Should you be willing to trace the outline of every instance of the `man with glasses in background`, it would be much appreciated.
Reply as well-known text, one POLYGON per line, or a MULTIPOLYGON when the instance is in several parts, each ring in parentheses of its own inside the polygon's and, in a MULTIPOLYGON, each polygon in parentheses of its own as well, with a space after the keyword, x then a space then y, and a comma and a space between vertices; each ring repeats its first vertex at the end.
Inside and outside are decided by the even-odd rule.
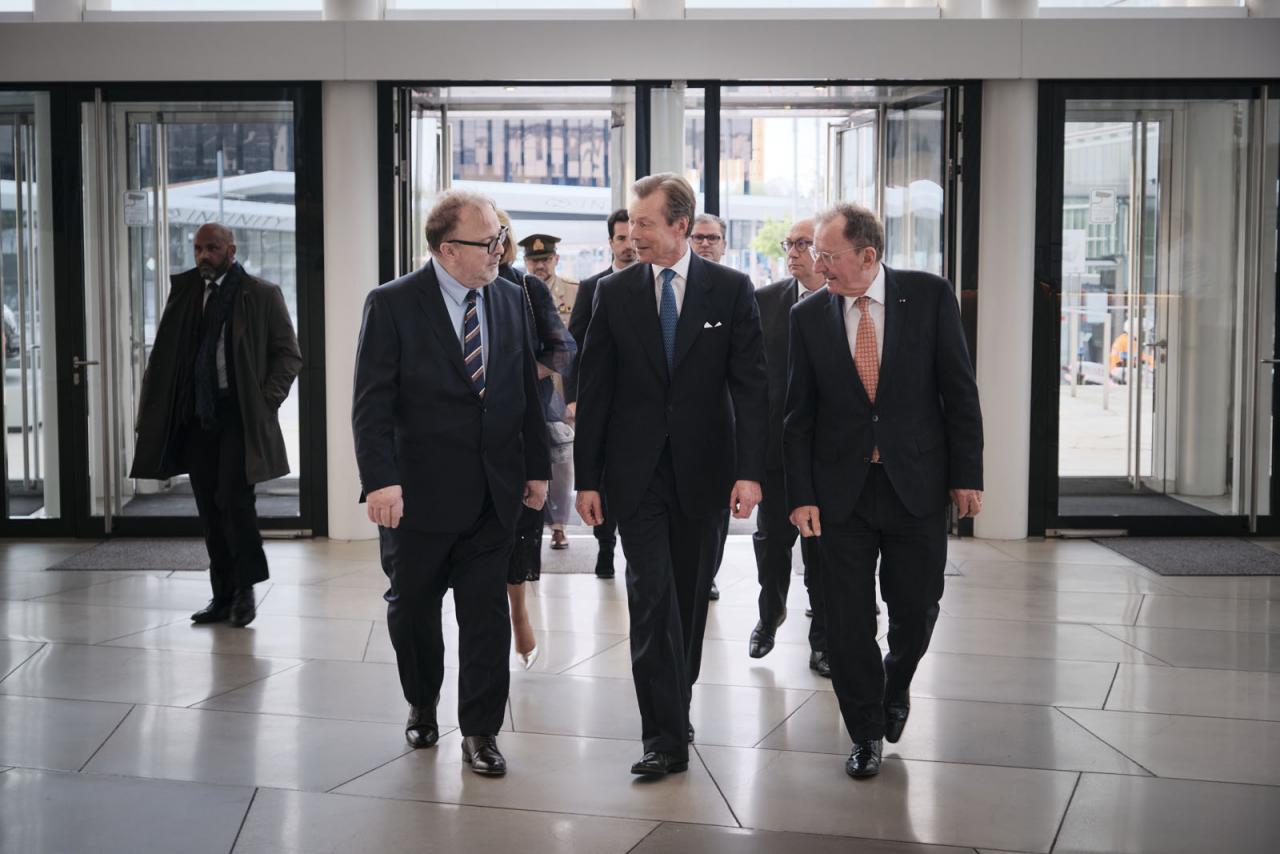
POLYGON ((727 250, 727 222, 718 216, 703 212, 695 217, 692 231, 689 237, 689 243, 692 250, 702 258, 720 264, 727 250))
POLYGON ((428 216, 425 231, 431 259, 423 268, 373 290, 366 299, 356 361, 352 419, 357 461, 369 519, 379 526, 382 567, 388 578, 388 623, 404 695, 410 706, 405 738, 413 748, 432 747, 440 737, 436 711, 444 673, 441 603, 451 586, 459 632, 458 714, 464 762, 479 774, 501 775, 507 766, 495 740, 504 719, 509 687, 508 657, 511 641, 506 585, 509 555, 522 502, 536 509, 545 502, 550 473, 549 440, 536 385, 536 365, 524 295, 520 286, 496 277, 506 233, 489 198, 462 190, 442 194, 428 216))
MULTIPOLYGON (((755 293, 760 312, 767 366, 769 397, 769 437, 765 476, 753 540, 759 583, 759 620, 750 637, 749 656, 761 659, 774 648, 777 629, 787 618, 787 602, 792 566, 792 551, 798 532, 790 520, 784 485, 782 437, 791 308, 822 289, 825 277, 815 270, 810 251, 813 245, 814 220, 805 218, 792 225, 781 245, 791 277, 758 289, 755 293)), ((808 538, 801 541, 805 585, 808 590, 812 620, 809 631, 810 668, 826 678, 831 674, 826 652, 825 617, 821 599, 821 555, 817 540, 808 538)))
POLYGON ((925 272, 891 270, 883 265, 884 228, 873 212, 844 202, 818 216, 812 255, 816 272, 824 276, 827 290, 800 302, 791 312, 790 352, 783 439, 787 496, 792 520, 805 538, 818 537, 822 553, 822 593, 833 688, 854 747, 844 769, 853 778, 871 777, 880 770, 882 741, 898 742, 910 712, 909 686, 938 617, 947 550, 948 500, 956 503, 961 519, 981 511, 983 437, 979 397, 954 292, 949 281, 925 272), (888 654, 881 659, 875 610, 877 560, 881 593, 888 609, 888 654))

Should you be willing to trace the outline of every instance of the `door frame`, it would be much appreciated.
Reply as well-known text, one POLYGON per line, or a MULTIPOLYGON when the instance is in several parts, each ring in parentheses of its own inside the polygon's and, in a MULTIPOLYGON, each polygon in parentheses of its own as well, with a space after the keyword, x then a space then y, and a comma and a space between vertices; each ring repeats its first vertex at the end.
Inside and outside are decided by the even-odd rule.
MULTIPOLYGON (((1137 536, 1238 536, 1251 534, 1249 516, 1059 516, 1058 509, 1060 334, 1064 151, 1066 108, 1068 100, 1159 100, 1240 99, 1255 102, 1266 92, 1269 111, 1279 105, 1276 81, 1256 80, 1224 81, 1187 81, 1155 80, 1102 83, 1094 81, 1042 81, 1039 86, 1037 148, 1033 332, 1031 384, 1030 452, 1028 490, 1028 536, 1044 536, 1049 530, 1118 531, 1137 536)), ((1280 533, 1280 512, 1257 517, 1256 535, 1280 533)), ((1271 507, 1280 507, 1280 472, 1271 478, 1271 507)), ((1280 422, 1272 432, 1271 459, 1280 459, 1280 422)), ((1273 378, 1273 388, 1280 389, 1280 369, 1273 378)), ((1273 284, 1280 292, 1280 273, 1273 284)), ((1280 348, 1280 325, 1276 345, 1280 348)))
MULTIPOLYGON (((98 538, 105 536, 103 517, 90 516, 87 448, 89 440, 87 385, 75 385, 71 357, 81 354, 85 340, 85 238, 81 111, 100 91, 103 102, 214 102, 271 100, 292 102, 295 138, 295 198, 299 344, 306 357, 299 379, 300 459, 293 461, 300 475, 299 516, 295 519, 261 519, 260 529, 323 536, 328 532, 324 328, 323 159, 320 83, 309 82, 215 83, 185 83, 23 84, 3 84, 2 90, 49 92, 51 111, 51 143, 59 168, 54 172, 53 201, 56 355, 54 362, 58 394, 63 513, 59 519, 0 519, 0 537, 75 537, 98 538)), ((117 516, 111 536, 200 536, 199 517, 135 517, 117 516)))

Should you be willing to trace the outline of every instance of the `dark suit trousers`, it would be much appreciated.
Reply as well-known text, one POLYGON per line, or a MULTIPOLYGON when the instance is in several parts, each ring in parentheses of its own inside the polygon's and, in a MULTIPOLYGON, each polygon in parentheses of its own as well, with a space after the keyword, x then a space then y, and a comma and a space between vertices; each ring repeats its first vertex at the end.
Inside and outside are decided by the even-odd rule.
MULTIPOLYGON (((784 618, 792 570, 792 550, 799 533, 790 520, 783 487, 784 477, 782 471, 769 471, 762 486, 762 499, 757 511, 757 531, 752 535, 757 567, 760 592, 758 601, 760 620, 765 626, 775 626, 784 618)), ((826 651, 825 616, 822 606, 820 567, 822 559, 821 548, 815 538, 802 538, 800 544, 805 573, 804 577, 813 616, 808 634, 812 651, 826 651)))
POLYGON ((718 512, 700 518, 684 515, 677 497, 675 474, 668 447, 663 453, 652 480, 634 515, 617 521, 627 565, 626 572, 633 676, 642 722, 642 735, 645 751, 663 751, 687 757, 687 727, 692 685, 698 678, 711 584, 720 530, 718 512))
POLYGON ((444 677, 444 648, 441 607, 445 591, 452 585, 459 636, 458 717, 463 735, 496 735, 503 724, 509 689, 508 659, 511 639, 506 582, 513 537, 500 523, 487 497, 480 515, 469 530, 459 533, 429 533, 402 528, 379 528, 382 566, 391 584, 384 597, 388 603, 388 624, 405 699, 412 705, 434 710, 444 677))
POLYGON ((183 455, 197 507, 210 560, 210 576, 214 601, 228 605, 238 589, 247 588, 269 578, 268 565, 258 527, 254 486, 248 483, 245 472, 245 449, 242 423, 238 409, 233 403, 223 400, 218 407, 219 424, 209 431, 197 424, 189 427, 183 446, 183 455))
POLYGON ((947 542, 946 507, 923 517, 915 517, 903 506, 882 466, 872 466, 852 517, 838 521, 822 520, 823 582, 832 682, 846 726, 854 741, 883 737, 885 692, 908 689, 919 661, 927 649, 938 614, 943 589, 947 542), (877 556, 880 562, 880 583, 889 618, 888 653, 883 659, 876 639, 875 588, 877 556))
POLYGON ((612 553, 616 543, 617 521, 611 514, 606 495, 601 491, 602 524, 593 526, 593 533, 597 541, 600 550, 612 553))

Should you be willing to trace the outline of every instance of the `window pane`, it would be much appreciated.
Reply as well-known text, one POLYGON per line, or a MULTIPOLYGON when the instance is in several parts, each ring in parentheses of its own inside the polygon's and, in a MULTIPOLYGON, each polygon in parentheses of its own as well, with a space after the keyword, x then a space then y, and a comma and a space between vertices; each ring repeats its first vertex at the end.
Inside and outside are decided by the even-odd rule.
POLYGON ((111 12, 155 12, 258 11, 318 11, 322 9, 322 0, 184 0, 121 0, 110 0, 107 4, 111 12))

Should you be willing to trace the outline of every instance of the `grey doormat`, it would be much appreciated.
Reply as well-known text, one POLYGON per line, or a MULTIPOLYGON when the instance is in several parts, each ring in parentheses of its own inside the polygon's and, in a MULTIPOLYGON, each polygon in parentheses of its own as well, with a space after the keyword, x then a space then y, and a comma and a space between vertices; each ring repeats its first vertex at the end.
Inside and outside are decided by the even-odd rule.
POLYGON ((209 558, 203 539, 119 539, 103 542, 50 567, 49 570, 188 570, 203 571, 209 568, 209 558))
POLYGON ((1280 575, 1280 554, 1244 539, 1222 537, 1168 538, 1117 537, 1113 538, 1096 538, 1095 542, 1144 566, 1163 576, 1237 576, 1280 575))
MULTIPOLYGON (((551 550, 549 532, 544 532, 541 553, 541 574, 593 574, 598 550, 597 542, 593 536, 572 536, 568 538, 569 548, 562 550, 551 550)), ((623 559, 620 544, 615 550, 615 561, 617 566, 622 566, 623 559)), ((585 528, 586 533, 590 534, 590 528, 585 528)))

